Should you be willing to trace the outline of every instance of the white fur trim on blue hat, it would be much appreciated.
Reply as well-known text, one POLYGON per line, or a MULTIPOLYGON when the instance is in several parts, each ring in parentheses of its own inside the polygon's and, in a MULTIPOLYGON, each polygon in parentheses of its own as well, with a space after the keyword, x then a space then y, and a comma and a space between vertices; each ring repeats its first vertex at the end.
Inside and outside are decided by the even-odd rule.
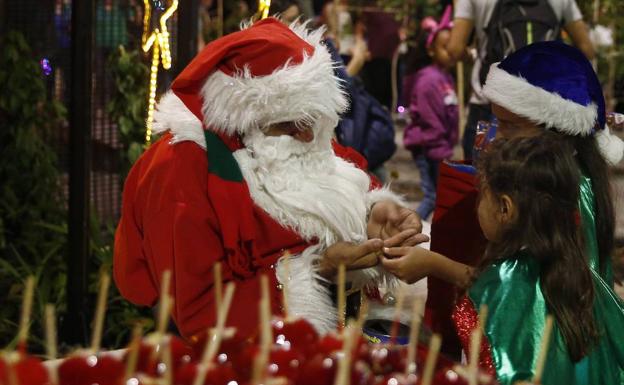
POLYGON ((624 154, 624 142, 618 137, 610 133, 609 127, 605 125, 604 129, 598 131, 595 137, 601 152, 603 156, 607 161, 610 165, 614 165, 620 162, 624 154))
POLYGON ((537 124, 545 124, 547 128, 554 128, 563 134, 587 136, 591 134, 597 119, 597 107, 594 103, 584 106, 563 98, 556 93, 552 93, 531 84, 521 77, 514 76, 498 67, 498 64, 493 64, 489 72, 482 93, 492 102, 518 115, 529 119, 537 124))

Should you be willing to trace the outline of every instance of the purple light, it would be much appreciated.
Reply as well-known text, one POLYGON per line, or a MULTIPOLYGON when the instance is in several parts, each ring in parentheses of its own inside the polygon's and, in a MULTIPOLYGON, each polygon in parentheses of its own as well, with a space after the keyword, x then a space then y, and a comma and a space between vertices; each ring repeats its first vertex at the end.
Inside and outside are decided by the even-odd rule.
POLYGON ((40 60, 40 65, 44 75, 49 76, 52 72, 53 70, 49 60, 50 59, 44 58, 40 60))
POLYGON ((405 108, 402 106, 398 106, 397 110, 399 113, 403 113, 405 112, 405 108))

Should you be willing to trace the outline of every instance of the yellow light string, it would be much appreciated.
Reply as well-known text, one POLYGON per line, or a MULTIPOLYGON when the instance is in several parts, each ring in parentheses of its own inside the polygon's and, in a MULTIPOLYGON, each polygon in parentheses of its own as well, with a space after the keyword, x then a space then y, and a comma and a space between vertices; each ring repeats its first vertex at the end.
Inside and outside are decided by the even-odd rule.
POLYGON ((260 19, 264 19, 268 17, 271 3, 271 0, 259 0, 258 13, 262 15, 260 19))
POLYGON ((161 62, 164 69, 170 69, 172 63, 169 41, 169 34, 166 23, 178 7, 178 0, 172 0, 170 5, 161 16, 159 22, 160 28, 155 28, 150 34, 149 31, 151 24, 151 5, 150 0, 144 0, 145 11, 143 35, 142 38, 142 50, 146 53, 152 48, 152 61, 150 71, 150 77, 148 107, 148 112, 146 122, 146 134, 145 138, 146 144, 150 144, 152 133, 152 128, 153 118, 156 101, 156 95, 158 71, 161 62))

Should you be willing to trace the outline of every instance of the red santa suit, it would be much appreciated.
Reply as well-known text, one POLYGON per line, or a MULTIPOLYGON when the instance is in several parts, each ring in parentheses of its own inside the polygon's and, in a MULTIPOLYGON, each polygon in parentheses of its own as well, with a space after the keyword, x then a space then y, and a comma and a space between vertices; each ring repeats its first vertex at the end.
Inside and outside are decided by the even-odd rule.
MULTIPOLYGON (((163 270, 172 270, 171 293, 174 299, 173 317, 182 335, 189 339, 216 324, 212 270, 216 262, 222 262, 224 280, 237 282, 228 324, 245 334, 253 332, 258 325, 259 277, 265 272, 270 279, 272 311, 278 315, 281 311, 280 281, 291 280, 287 299, 291 312, 307 319, 322 333, 335 328, 336 315, 327 289, 315 270, 316 263, 327 247, 339 241, 360 242, 366 240, 366 217, 373 203, 382 199, 400 200, 396 195, 374 184, 362 168, 365 162, 361 155, 332 143, 333 129, 348 102, 334 75, 330 55, 321 43, 322 30, 308 32, 304 26, 288 27, 274 19, 265 19, 239 32, 228 35, 206 46, 173 83, 172 90, 160 100, 154 119, 154 131, 163 134, 134 165, 124 187, 122 216, 116 234, 114 260, 114 279, 122 295, 135 304, 151 306, 157 302, 163 270), (304 143, 286 135, 274 137, 264 135, 261 129, 279 122, 292 122, 312 129, 315 135, 313 142, 304 143), (291 255, 289 277, 278 262, 287 250, 291 255)), ((380 267, 350 273, 349 278, 356 287, 388 279, 380 267)))

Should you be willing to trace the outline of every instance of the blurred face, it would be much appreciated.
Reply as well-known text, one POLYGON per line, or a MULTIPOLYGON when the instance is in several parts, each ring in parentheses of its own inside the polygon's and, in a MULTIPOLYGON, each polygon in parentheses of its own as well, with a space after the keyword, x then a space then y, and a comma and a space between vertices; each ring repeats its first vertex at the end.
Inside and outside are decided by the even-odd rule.
POLYGON ((284 11, 281 15, 282 21, 287 24, 291 23, 300 15, 300 11, 297 5, 291 5, 289 8, 284 11))
POLYGON ((452 67, 453 63, 447 51, 446 47, 450 39, 451 34, 449 30, 442 30, 436 35, 435 39, 429 49, 428 54, 431 56, 434 63, 443 68, 447 69, 452 67))
POLYGON ((543 128, 539 127, 537 124, 526 118, 520 116, 494 103, 492 105, 492 112, 496 117, 498 121, 498 126, 496 134, 496 138, 501 138, 510 139, 520 137, 533 137, 538 135, 543 132, 543 128))
POLYGON ((488 186, 481 186, 480 197, 478 205, 478 215, 479 223, 485 237, 489 241, 498 241, 501 236, 503 228, 514 220, 515 207, 510 197, 504 194, 500 197, 496 197, 491 191, 488 186))
POLYGON ((275 136, 288 135, 301 142, 308 143, 314 141, 314 133, 312 128, 299 125, 297 125, 293 122, 282 122, 271 125, 268 129, 264 130, 264 134, 267 136, 275 136))
POLYGON ((497 239, 499 224, 496 218, 498 214, 498 206, 494 200, 493 195, 487 187, 482 189, 478 205, 478 220, 483 233, 486 239, 490 241, 494 241, 497 239))

